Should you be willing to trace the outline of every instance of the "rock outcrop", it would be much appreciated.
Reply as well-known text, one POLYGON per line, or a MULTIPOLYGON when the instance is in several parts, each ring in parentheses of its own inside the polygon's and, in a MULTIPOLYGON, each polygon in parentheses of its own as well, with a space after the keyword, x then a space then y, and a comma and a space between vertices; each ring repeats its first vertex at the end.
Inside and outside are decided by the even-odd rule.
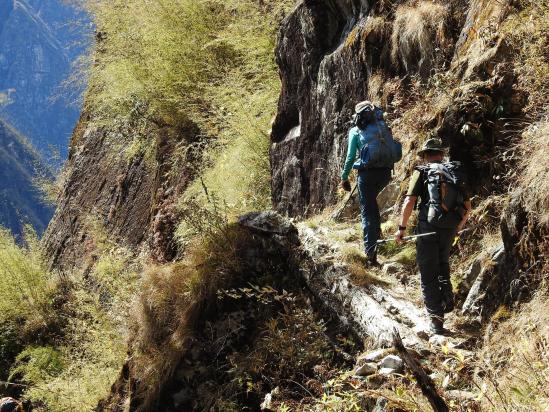
MULTIPOLYGON (((318 2, 303 1, 284 21, 280 31, 276 53, 282 81, 282 90, 271 136, 272 196, 274 209, 284 214, 298 217, 310 215, 338 202, 336 191, 347 142, 346 136, 354 104, 366 97, 384 104, 398 138, 404 140, 407 155, 397 166, 394 188, 399 192, 414 163, 414 154, 425 135, 431 132, 438 134, 449 148, 450 158, 464 162, 471 182, 471 193, 485 197, 493 194, 504 196, 507 189, 501 180, 514 165, 503 153, 516 148, 517 127, 511 119, 520 119, 527 97, 516 85, 516 75, 513 69, 513 47, 506 37, 502 24, 510 13, 516 12, 511 1, 487 0, 403 3, 385 10, 383 4, 374 6, 367 2, 327 1, 318 2), (419 118, 406 118, 406 111, 418 104, 404 89, 419 85, 424 89, 431 89, 431 98, 419 118), (430 75, 432 82, 444 80, 442 88, 425 81, 430 75), (423 39, 419 43, 410 35, 412 31, 423 39), (406 27, 406 18, 414 23, 414 27, 406 27), (411 76, 417 76, 415 86, 410 81, 411 76), (430 66, 429 75, 425 75, 427 61, 430 66), (438 55, 428 54, 436 48, 438 55)), ((493 265, 496 269, 483 269, 466 304, 465 312, 481 314, 485 320, 500 304, 519 300, 526 295, 530 267, 539 267, 543 251, 534 244, 544 237, 532 222, 522 189, 517 189, 504 212, 501 228, 502 240, 505 246, 493 265), (518 244, 527 242, 528 235, 531 242, 527 250, 538 250, 528 255, 518 244)), ((383 199, 384 209, 396 211, 392 206, 383 199)), ((395 193, 390 197, 393 203, 401 197, 395 193)))
MULTIPOLYGON (((468 3, 458 1, 436 4, 420 1, 414 6, 404 5, 393 11, 371 6, 369 2, 324 0, 319 2, 303 1, 283 23, 280 31, 276 53, 282 81, 282 90, 271 136, 272 194, 274 207, 282 213, 292 216, 309 215, 335 203, 337 185, 347 145, 347 136, 354 104, 365 99, 381 100, 389 114, 407 104, 405 94, 396 99, 395 92, 383 91, 385 82, 396 79, 402 88, 410 88, 409 76, 416 75, 425 78, 422 73, 443 73, 454 81, 446 87, 455 89, 441 107, 431 107, 432 117, 422 125, 416 118, 415 133, 420 134, 434 129, 450 148, 452 158, 465 162, 474 180, 483 183, 484 190, 490 190, 491 174, 497 166, 484 161, 494 154, 495 147, 505 145, 504 122, 498 118, 518 115, 524 103, 524 97, 512 89, 514 78, 509 61, 510 53, 503 37, 495 30, 509 12, 509 1, 476 0, 468 3), (405 27, 407 15, 415 27, 405 27), (421 43, 413 40, 421 36, 421 43)), ((398 135, 411 150, 417 145, 418 136, 398 135)), ((400 167, 398 176, 404 176, 411 159, 405 159, 405 165, 400 167)))
POLYGON ((186 167, 172 171, 170 159, 176 146, 186 137, 194 136, 194 130, 181 130, 176 133, 172 129, 152 126, 147 130, 148 150, 131 153, 131 122, 111 127, 97 126, 89 116, 83 115, 72 139, 71 148, 65 172, 66 178, 56 211, 44 237, 44 246, 52 266, 67 269, 83 265, 90 254, 93 259, 97 231, 104 231, 109 237, 137 251, 139 247, 144 246, 159 263, 174 259, 177 249, 173 237, 178 217, 174 207, 175 200, 193 179, 193 158, 186 159, 186 167))
MULTIPOLYGON (((404 293, 375 286, 356 286, 350 280, 348 268, 344 265, 325 258, 329 246, 312 231, 305 228, 298 229, 288 220, 273 212, 247 214, 238 220, 238 231, 245 240, 236 245, 236 254, 239 258, 238 272, 225 279, 213 295, 201 296, 188 307, 180 310, 194 312, 197 307, 204 309, 194 315, 178 318, 176 330, 185 330, 184 336, 189 337, 176 353, 165 354, 177 364, 171 364, 169 371, 153 382, 144 378, 144 370, 136 364, 140 355, 130 356, 108 398, 101 402, 96 411, 122 411, 122 405, 129 405, 130 410, 143 411, 159 408, 166 411, 187 410, 208 410, 218 405, 219 399, 213 394, 222 392, 230 384, 233 371, 227 365, 240 369, 243 356, 251 362, 265 349, 261 342, 269 342, 263 337, 267 332, 261 329, 281 313, 316 312, 329 327, 325 329, 326 336, 320 341, 329 342, 337 362, 348 362, 349 355, 345 355, 330 336, 345 336, 347 340, 358 342, 368 341, 373 348, 391 348, 395 329, 401 335, 406 346, 413 349, 415 354, 422 352, 429 353, 431 346, 439 343, 430 343, 426 315, 404 293)), ((402 372, 403 364, 401 359, 386 349, 374 352, 364 357, 355 368, 357 375, 376 375, 376 379, 402 372)), ((259 396, 255 388, 245 398, 238 401, 256 410, 267 393, 259 396)), ((284 342, 284 347, 291 352, 295 341, 302 352, 306 345, 294 330, 290 337, 292 342, 284 342)), ((206 286, 219 276, 218 271, 228 269, 215 266, 203 281, 206 286)), ((161 347, 145 348, 134 341, 130 346, 140 351, 156 353, 161 347)), ((457 338, 444 338, 443 345, 456 346, 461 340, 457 338)), ((269 362, 261 361, 261 374, 268 376, 269 362)), ((164 303, 156 302, 146 309, 153 314, 159 310, 153 305, 164 303)), ((150 327, 146 322, 140 322, 138 329, 150 327)), ((136 336, 146 335, 153 332, 139 331, 136 336)), ((168 346, 176 339, 175 335, 166 341, 168 346)), ((303 384, 312 377, 302 376, 303 384)), ((258 388, 269 388, 259 383, 258 388)))

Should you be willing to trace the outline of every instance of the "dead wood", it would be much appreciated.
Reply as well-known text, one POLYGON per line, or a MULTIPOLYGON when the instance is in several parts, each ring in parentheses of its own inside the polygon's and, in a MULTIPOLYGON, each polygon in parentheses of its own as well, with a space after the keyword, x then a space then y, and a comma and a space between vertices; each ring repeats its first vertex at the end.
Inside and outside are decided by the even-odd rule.
POLYGON ((412 372, 423 394, 428 400, 435 412, 448 412, 449 409, 444 399, 440 396, 432 379, 428 376, 419 363, 405 347, 400 336, 399 332, 395 329, 393 333, 393 344, 403 361, 412 372))

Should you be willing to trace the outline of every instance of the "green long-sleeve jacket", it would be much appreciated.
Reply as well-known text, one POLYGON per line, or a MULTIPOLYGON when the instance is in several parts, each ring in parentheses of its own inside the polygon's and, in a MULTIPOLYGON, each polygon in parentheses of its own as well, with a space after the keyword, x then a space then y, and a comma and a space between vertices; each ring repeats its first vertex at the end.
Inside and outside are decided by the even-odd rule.
POLYGON ((351 171, 358 154, 363 146, 360 139, 360 135, 358 127, 354 127, 350 129, 348 139, 348 145, 347 154, 343 169, 341 176, 341 180, 347 180, 351 171))

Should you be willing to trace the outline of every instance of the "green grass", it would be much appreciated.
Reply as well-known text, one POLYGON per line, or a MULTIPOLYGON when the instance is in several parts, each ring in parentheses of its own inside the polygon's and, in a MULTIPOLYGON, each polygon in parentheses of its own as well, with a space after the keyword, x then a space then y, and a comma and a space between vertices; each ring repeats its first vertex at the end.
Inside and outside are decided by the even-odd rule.
POLYGON ((98 258, 85 278, 78 271, 61 277, 48 270, 37 237, 27 229, 25 246, 19 246, 5 229, 0 229, 0 356, 0 379, 9 379, 26 385, 23 397, 43 404, 52 412, 72 410, 91 411, 106 394, 118 374, 126 355, 125 322, 129 315, 131 300, 138 290, 138 278, 139 264, 129 252, 113 243, 96 224, 94 243, 97 248, 98 258))
POLYGON ((38 239, 28 226, 25 235, 26 247, 19 247, 7 229, 0 228, 0 322, 7 322, 11 320, 18 320, 30 328, 40 329, 48 324, 52 315, 52 305, 55 293, 56 279, 47 269, 45 262, 42 257, 38 239))

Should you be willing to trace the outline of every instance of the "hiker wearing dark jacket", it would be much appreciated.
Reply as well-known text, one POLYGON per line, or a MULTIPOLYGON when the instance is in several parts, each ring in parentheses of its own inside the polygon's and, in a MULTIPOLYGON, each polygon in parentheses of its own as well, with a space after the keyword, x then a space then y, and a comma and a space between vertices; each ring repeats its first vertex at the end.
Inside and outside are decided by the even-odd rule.
MULTIPOLYGON (((358 171, 358 188, 361 210, 361 215, 364 247, 369 263, 373 265, 377 265, 376 243, 380 235, 380 213, 376 198, 381 191, 391 180, 391 171, 395 158, 387 160, 372 162, 372 164, 358 171)), ((368 144, 374 146, 379 140, 392 145, 394 141, 391 130, 383 118, 383 112, 367 100, 356 105, 355 110, 355 120, 356 126, 350 129, 348 140, 348 148, 345 163, 341 175, 341 187, 348 192, 352 189, 348 178, 352 168, 359 169, 357 165, 357 154, 368 144)))
MULTIPOLYGON (((396 238, 397 243, 401 243, 405 233, 408 221, 415 207, 418 198, 420 199, 417 232, 421 234, 435 232, 434 235, 422 237, 416 240, 417 263, 420 271, 422 292, 425 305, 430 318, 430 328, 433 333, 441 334, 445 331, 443 327, 444 314, 452 311, 454 306, 452 287, 450 280, 449 256, 453 241, 458 232, 462 230, 467 220, 472 204, 464 192, 461 210, 455 217, 455 225, 443 228, 428 222, 430 194, 425 169, 420 168, 415 170, 411 178, 402 211, 396 238)), ((444 156, 444 150, 441 140, 436 138, 432 138, 427 140, 419 154, 425 164, 442 163, 444 156)))

